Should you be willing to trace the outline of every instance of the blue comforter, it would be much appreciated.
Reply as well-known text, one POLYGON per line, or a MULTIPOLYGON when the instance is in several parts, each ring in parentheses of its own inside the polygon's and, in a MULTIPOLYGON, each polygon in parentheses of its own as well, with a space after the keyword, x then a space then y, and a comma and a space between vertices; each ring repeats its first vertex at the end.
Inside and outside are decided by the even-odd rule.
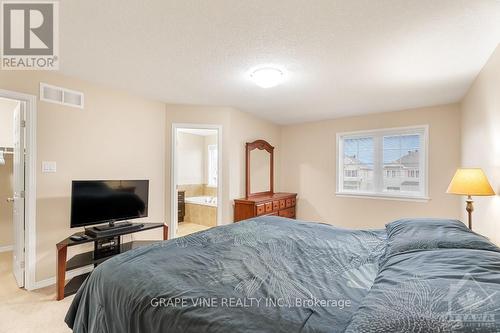
MULTIPOLYGON (((388 225, 387 230, 348 230, 326 225, 272 217, 263 217, 213 229, 130 251, 109 260, 96 268, 78 292, 66 316, 66 322, 76 332, 342 332, 455 332, 466 331, 473 324, 484 324, 479 332, 496 332, 498 328, 500 255, 496 247, 483 238, 464 229, 458 230, 458 236, 445 228, 439 232, 432 228, 435 239, 427 245, 425 235, 419 238, 419 232, 407 227, 416 225, 423 221, 388 225), (489 316, 478 318, 471 324, 467 316, 478 311, 489 316), (453 234, 452 241, 446 241, 448 234, 453 234), (461 247, 465 241, 470 247, 461 247)), ((453 221, 437 221, 448 227, 453 221)))
POLYGON ((424 219, 426 220, 400 220, 387 225, 387 248, 374 284, 354 316, 346 332, 473 332, 500 332, 500 250, 485 238, 470 231, 459 221, 424 219))

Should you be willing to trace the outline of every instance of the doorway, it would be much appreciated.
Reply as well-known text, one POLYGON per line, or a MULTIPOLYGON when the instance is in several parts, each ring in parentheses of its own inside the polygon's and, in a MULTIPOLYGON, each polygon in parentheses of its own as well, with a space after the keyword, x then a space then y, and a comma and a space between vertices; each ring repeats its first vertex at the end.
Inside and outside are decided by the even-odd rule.
POLYGON ((13 284, 30 290, 35 288, 34 281, 34 232, 35 202, 35 133, 36 117, 35 113, 36 103, 36 97, 9 91, 0 90, 0 225, 0 259, 4 267, 9 267, 5 277, 11 273, 14 279, 10 278, 13 284))
POLYGON ((24 142, 24 130, 23 125, 24 117, 25 103, 18 100, 4 98, 0 98, 0 182, 2 185, 0 189, 2 198, 0 205, 0 247, 6 252, 12 252, 12 272, 18 287, 24 287, 24 172, 25 151, 24 142))
POLYGON ((188 124, 172 124, 172 161, 171 168, 172 172, 171 191, 171 237, 180 237, 196 232, 209 229, 221 224, 222 208, 221 199, 222 179, 221 166, 222 156, 221 151, 222 127, 218 125, 188 124))

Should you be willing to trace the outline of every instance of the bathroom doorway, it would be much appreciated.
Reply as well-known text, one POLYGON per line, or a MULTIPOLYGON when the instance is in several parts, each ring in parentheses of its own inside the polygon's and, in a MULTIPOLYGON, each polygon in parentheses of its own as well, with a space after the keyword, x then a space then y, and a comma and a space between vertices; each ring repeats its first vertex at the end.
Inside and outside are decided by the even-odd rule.
POLYGON ((221 208, 221 148, 221 126, 215 125, 173 124, 172 133, 172 172, 171 237, 179 237, 212 228, 220 224, 222 215, 221 208))

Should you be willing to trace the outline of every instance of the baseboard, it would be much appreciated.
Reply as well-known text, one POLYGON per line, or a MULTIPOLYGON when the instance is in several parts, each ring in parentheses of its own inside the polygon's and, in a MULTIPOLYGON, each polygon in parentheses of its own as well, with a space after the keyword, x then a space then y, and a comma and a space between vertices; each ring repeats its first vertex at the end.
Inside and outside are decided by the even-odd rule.
MULTIPOLYGON (((92 264, 88 266, 82 267, 77 269, 66 272, 66 278, 67 280, 72 278, 76 276, 91 272, 94 268, 92 264)), ((56 276, 40 281, 36 281, 33 290, 47 287, 56 284, 56 276)))
POLYGON ((13 245, 9 245, 7 246, 1 246, 0 249, 0 253, 5 252, 13 251, 13 245))

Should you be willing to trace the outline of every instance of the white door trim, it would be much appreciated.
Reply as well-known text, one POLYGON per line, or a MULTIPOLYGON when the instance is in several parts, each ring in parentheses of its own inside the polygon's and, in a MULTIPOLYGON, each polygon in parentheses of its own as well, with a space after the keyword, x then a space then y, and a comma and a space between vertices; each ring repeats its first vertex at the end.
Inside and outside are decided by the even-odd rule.
POLYGON ((25 289, 32 290, 36 287, 35 279, 36 261, 36 170, 36 153, 37 145, 36 147, 37 100, 37 96, 17 92, 0 89, 0 97, 2 97, 26 102, 25 118, 26 124, 25 132, 26 134, 25 147, 26 151, 25 162, 25 261, 25 289))
POLYGON ((177 129, 183 128, 196 129, 212 129, 218 131, 217 143, 218 155, 217 207, 217 218, 216 225, 218 226, 222 224, 222 211, 223 207, 222 198, 222 189, 223 185, 222 178, 222 156, 223 152, 222 145, 223 125, 205 124, 183 123, 172 123, 171 144, 171 180, 170 184, 171 202, 171 216, 169 226, 170 233, 169 238, 176 238, 176 227, 178 223, 178 211, 177 207, 178 201, 176 189, 177 185, 177 168, 176 164, 177 148, 177 139, 176 137, 177 129))

